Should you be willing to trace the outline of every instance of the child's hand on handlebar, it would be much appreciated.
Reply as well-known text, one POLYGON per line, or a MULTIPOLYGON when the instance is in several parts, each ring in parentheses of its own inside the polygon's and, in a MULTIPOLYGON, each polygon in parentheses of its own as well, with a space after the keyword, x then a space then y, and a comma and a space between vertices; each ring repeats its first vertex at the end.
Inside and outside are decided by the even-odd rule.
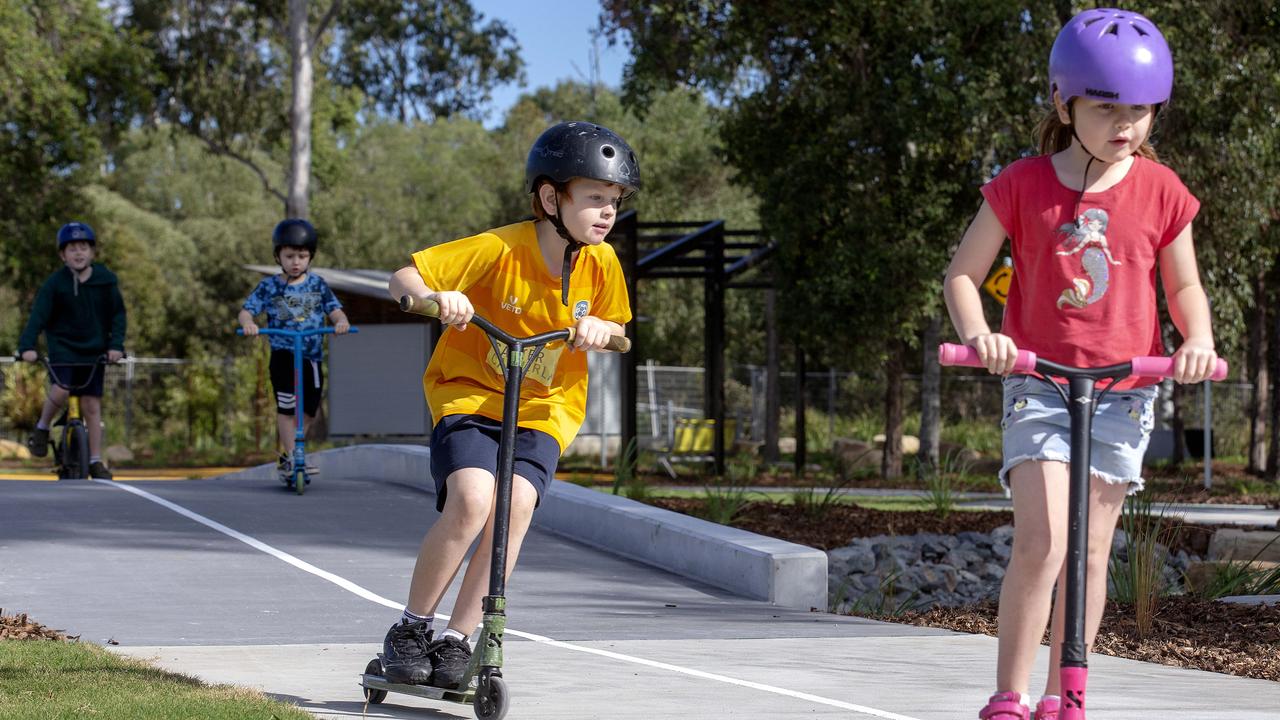
POLYGON ((464 293, 456 291, 442 291, 429 294, 426 299, 435 301, 439 307, 439 319, 443 324, 456 326, 457 330, 465 330, 474 313, 473 305, 464 293))
POLYGON ((24 362, 35 362, 38 357, 36 350, 28 350, 21 353, 21 360, 24 362))
POLYGON ((999 333, 984 333, 971 338, 966 344, 970 345, 978 354, 983 364, 991 374, 1000 375, 1007 375, 1012 371, 1018 355, 1018 349, 1015 343, 1006 335, 999 333))
POLYGON ((616 327, 611 323, 592 316, 585 316, 579 319, 575 327, 575 334, 572 348, 576 350, 603 350, 616 331, 616 327))
POLYGON ((1214 348, 1212 341, 1204 341, 1191 339, 1184 342, 1173 355, 1174 367, 1173 379, 1177 382, 1183 384, 1197 383, 1210 379, 1216 369, 1218 357, 1214 348))
POLYGON ((248 337, 257 336, 259 328, 254 322, 247 322, 242 325, 242 328, 244 336, 248 337))
POLYGON ((346 334, 350 329, 350 325, 349 321, 339 321, 334 324, 334 332, 339 335, 346 334))
POLYGON ((108 363, 117 363, 124 357, 124 353, 120 350, 110 349, 106 355, 108 363))

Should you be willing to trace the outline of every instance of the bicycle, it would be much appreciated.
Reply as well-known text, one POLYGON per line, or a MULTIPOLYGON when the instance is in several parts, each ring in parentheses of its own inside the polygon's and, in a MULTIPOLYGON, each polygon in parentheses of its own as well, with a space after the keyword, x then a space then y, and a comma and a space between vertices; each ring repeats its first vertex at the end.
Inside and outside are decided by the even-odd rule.
MULTIPOLYGON (((1128 362, 1095 369, 1074 368, 1038 358, 1034 352, 1020 349, 1013 369, 1015 373, 1037 373, 1046 377, 1061 377, 1067 379, 1068 389, 1064 391, 1059 382, 1050 383, 1062 398, 1070 413, 1070 447, 1066 584, 1062 648, 1058 670, 1061 688, 1061 720, 1085 720, 1085 701, 1088 672, 1087 654, 1084 636, 1086 576, 1088 544, 1088 501, 1090 482, 1092 423, 1094 410, 1111 387, 1094 394, 1097 380, 1117 380, 1129 377, 1164 378, 1173 376, 1174 364, 1171 357, 1134 357, 1128 362)), ((967 346, 945 343, 939 346, 939 363, 944 366, 984 367, 975 349, 967 346)), ((1211 379, 1219 381, 1226 378, 1228 371, 1227 361, 1220 359, 1211 379)))
MULTIPOLYGON (((381 704, 390 692, 463 704, 471 703, 479 720, 500 720, 507 714, 509 697, 502 671, 502 646, 505 627, 505 585, 516 432, 518 424, 520 391, 526 371, 535 363, 546 344, 558 341, 573 342, 577 329, 567 328, 523 338, 513 337, 479 315, 473 315, 470 321, 486 333, 504 374, 503 419, 499 444, 497 488, 494 510, 494 529, 488 594, 483 599, 484 614, 476 651, 456 690, 432 686, 391 683, 385 679, 381 653, 368 663, 360 680, 368 704, 381 704), (477 684, 471 689, 473 678, 477 684)), ((400 310, 430 317, 438 317, 439 305, 433 301, 403 296, 400 300, 400 310)), ((629 352, 631 343, 628 337, 615 334, 604 349, 617 352, 629 352)))
MULTIPOLYGON (((257 335, 289 337, 293 342, 294 370, 294 392, 296 400, 295 416, 297 420, 294 451, 286 471, 281 472, 281 481, 299 495, 304 494, 306 487, 318 473, 315 469, 307 467, 305 453, 305 436, 303 402, 303 348, 302 344, 305 337, 336 333, 333 327, 323 327, 300 330, 294 330, 271 328, 259 328, 257 335)), ((236 328, 237 335, 245 336, 243 328, 236 328)), ((358 328, 351 326, 348 333, 358 333, 358 328)))
POLYGON ((55 470, 59 479, 88 479, 90 474, 90 451, 87 428, 80 413, 79 397, 76 392, 89 386, 95 379, 96 374, 108 361, 105 355, 98 358, 92 363, 52 363, 43 355, 38 359, 46 369, 52 382, 70 393, 67 403, 51 427, 63 427, 57 441, 51 432, 49 442, 53 449, 53 458, 56 463, 55 470), (56 369, 68 369, 87 366, 92 369, 84 383, 72 385, 62 382, 62 377, 56 369))

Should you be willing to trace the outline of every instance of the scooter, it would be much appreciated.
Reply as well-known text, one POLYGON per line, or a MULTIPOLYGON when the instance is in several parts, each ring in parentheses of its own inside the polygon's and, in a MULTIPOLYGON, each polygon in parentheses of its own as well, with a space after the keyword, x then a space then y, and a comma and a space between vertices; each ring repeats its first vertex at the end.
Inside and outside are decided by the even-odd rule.
MULTIPOLYGON (((484 612, 480 635, 469 665, 458 687, 451 689, 388 682, 385 678, 381 653, 368 663, 360 681, 368 704, 381 704, 389 692, 473 705, 476 717, 482 720, 501 720, 509 708, 509 694, 502 673, 502 645, 505 626, 505 583, 516 434, 522 381, 547 344, 558 341, 573 342, 576 333, 573 327, 522 338, 513 337, 482 317, 475 315, 470 322, 486 333, 504 374, 503 420, 498 453, 498 471, 489 591, 482 603, 484 612)), ((404 296, 400 300, 401 311, 438 318, 439 306, 433 301, 404 296)), ((631 344, 626 336, 613 336, 605 349, 616 352, 628 352, 631 344)))
MULTIPOLYGON (((1092 421, 1095 409, 1110 388, 1105 388, 1095 395, 1096 381, 1105 379, 1116 380, 1129 377, 1164 378, 1173 376, 1174 364, 1170 357, 1134 357, 1128 362, 1095 369, 1074 368, 1038 358, 1034 352, 1020 349, 1013 369, 1015 373, 1038 373, 1047 377, 1061 377, 1068 381, 1067 391, 1057 382, 1050 383, 1062 398, 1069 410, 1071 427, 1068 513, 1069 515, 1064 628, 1059 674, 1061 686, 1061 720, 1085 720, 1085 700, 1088 671, 1086 646, 1084 635, 1088 530, 1088 500, 1090 481, 1092 421)), ((944 366, 984 367, 975 349, 963 345, 943 344, 939 347, 939 363, 944 366)), ((1229 369, 1225 360, 1219 359, 1212 380, 1223 380, 1229 369)))
MULTIPOLYGON (((273 335, 292 338, 294 362, 295 415, 297 422, 295 437, 295 446, 288 473, 281 473, 281 480, 299 495, 304 494, 306 485, 310 484, 317 471, 306 466, 303 397, 303 338, 315 335, 334 334, 335 330, 331 327, 323 327, 299 330, 260 328, 257 334, 269 336, 273 335)), ((359 329, 353 326, 349 329, 348 333, 357 333, 359 329)), ((236 334, 244 336, 243 328, 236 328, 236 334)))

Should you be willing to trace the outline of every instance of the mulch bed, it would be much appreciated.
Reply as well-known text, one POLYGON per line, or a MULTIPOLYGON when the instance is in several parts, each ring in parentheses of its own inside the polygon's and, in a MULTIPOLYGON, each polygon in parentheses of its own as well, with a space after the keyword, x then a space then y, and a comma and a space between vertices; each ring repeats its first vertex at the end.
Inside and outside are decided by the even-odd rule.
MULTIPOLYGON (((1280 682, 1280 605, 1263 606, 1222 603, 1185 596, 1162 598, 1156 610, 1151 635, 1139 638, 1132 608, 1109 601, 1094 649, 1096 653, 1184 668, 1202 670, 1280 682)), ((996 637, 997 605, 990 602, 961 608, 941 608, 876 619, 919 626, 941 628, 996 637)))
MULTIPOLYGON (((1132 609, 1110 602, 1093 652, 1179 667, 1226 673, 1238 676, 1280 681, 1280 605, 1262 606, 1221 603, 1185 596, 1160 599, 1151 636, 1139 639, 1132 609)), ((732 525, 746 530, 826 550, 847 545, 852 538, 880 535, 910 535, 922 532, 954 534, 964 531, 987 532, 1012 522, 1012 513, 956 511, 943 520, 931 511, 882 511, 845 504, 829 506, 823 514, 806 513, 803 508, 764 501, 747 502, 732 525)), ((996 636, 997 607, 995 602, 959 608, 942 608, 874 619, 996 636)), ((1185 529, 1178 534, 1171 547, 1204 556, 1214 527, 1179 524, 1185 529)), ((705 518, 703 498, 652 498, 648 503, 678 512, 705 518)))
POLYGON ((47 640, 60 641, 77 640, 79 636, 69 636, 59 631, 47 627, 29 619, 25 613, 14 616, 5 616, 2 609, 0 609, 0 640, 47 640))

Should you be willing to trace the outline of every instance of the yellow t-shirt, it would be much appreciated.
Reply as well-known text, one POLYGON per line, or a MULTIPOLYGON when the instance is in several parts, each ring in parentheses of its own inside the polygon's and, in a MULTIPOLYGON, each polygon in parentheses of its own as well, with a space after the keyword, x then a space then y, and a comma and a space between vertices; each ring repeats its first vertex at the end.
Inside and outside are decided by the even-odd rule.
MULTIPOLYGON (((523 337, 574 326, 577 318, 588 315, 622 325, 631 319, 629 300, 621 266, 613 248, 607 244, 582 247, 571 275, 568 307, 561 303, 561 280, 551 275, 542 256, 533 222, 525 221, 425 249, 412 255, 416 267, 426 286, 434 291, 460 291, 467 295, 477 313, 514 337, 523 337)), ((422 381, 434 423, 449 415, 475 414, 501 421, 504 376, 485 332, 471 324, 462 332, 448 326, 438 343, 422 381)), ((563 341, 548 344, 524 378, 521 393, 519 427, 544 431, 556 439, 562 452, 575 437, 584 419, 588 384, 586 352, 571 351, 563 341)))

